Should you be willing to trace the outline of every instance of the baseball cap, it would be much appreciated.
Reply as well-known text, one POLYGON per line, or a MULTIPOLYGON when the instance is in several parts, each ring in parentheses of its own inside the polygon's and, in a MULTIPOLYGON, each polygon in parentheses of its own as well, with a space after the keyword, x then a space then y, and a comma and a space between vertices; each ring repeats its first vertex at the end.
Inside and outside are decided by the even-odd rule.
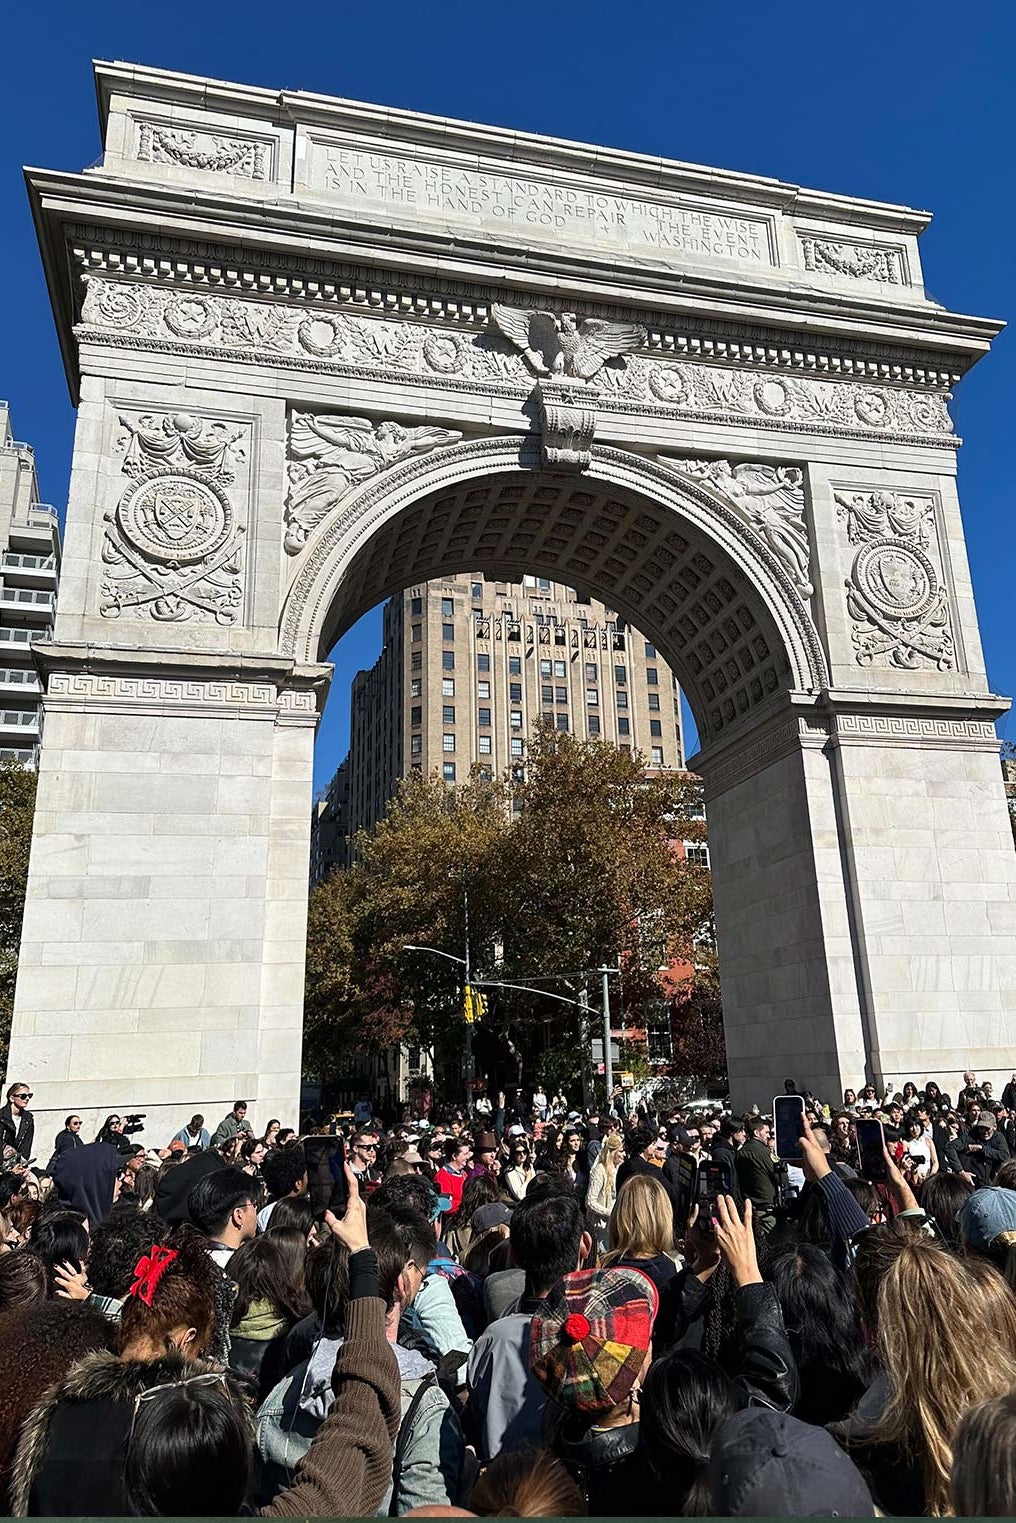
POLYGON ((187 1151, 186 1146, 181 1140, 174 1140, 169 1145, 168 1152, 175 1153, 184 1153, 187 1151))
POLYGON ((400 1155, 404 1162, 414 1165, 422 1165, 424 1160, 418 1150, 415 1146, 410 1146, 405 1152, 400 1155))
POLYGON ((529 1366, 550 1397, 564 1408, 589 1414, 608 1411, 628 1399, 642 1368, 650 1345, 658 1301, 656 1285, 638 1269, 614 1266, 605 1269, 579 1270, 563 1278, 532 1317, 529 1366))
POLYGON ((1003 1233, 1016 1231, 1016 1191, 996 1186, 990 1186, 975 1191, 969 1196, 957 1214, 956 1219, 965 1240, 975 1250, 983 1252, 1003 1233))
POLYGON ((713 1438, 708 1469, 713 1514, 721 1517, 873 1517, 875 1512, 870 1492, 856 1464, 824 1428, 811 1426, 790 1415, 752 1407, 727 1418, 713 1438))
POLYGON ((511 1220, 511 1209, 507 1204, 500 1202, 491 1202, 478 1207, 471 1217, 471 1226, 474 1232, 483 1233, 496 1227, 509 1225, 511 1220))

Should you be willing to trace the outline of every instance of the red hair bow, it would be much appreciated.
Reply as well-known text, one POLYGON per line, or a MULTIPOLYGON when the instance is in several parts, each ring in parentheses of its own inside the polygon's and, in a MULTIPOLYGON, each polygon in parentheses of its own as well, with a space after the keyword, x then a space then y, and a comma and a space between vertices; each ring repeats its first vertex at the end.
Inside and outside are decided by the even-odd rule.
POLYGON ((130 1295, 139 1297, 147 1306, 151 1306, 154 1292, 163 1274, 168 1266, 177 1256, 177 1250, 154 1244, 147 1255, 142 1256, 135 1267, 134 1273, 136 1278, 129 1291, 130 1295))

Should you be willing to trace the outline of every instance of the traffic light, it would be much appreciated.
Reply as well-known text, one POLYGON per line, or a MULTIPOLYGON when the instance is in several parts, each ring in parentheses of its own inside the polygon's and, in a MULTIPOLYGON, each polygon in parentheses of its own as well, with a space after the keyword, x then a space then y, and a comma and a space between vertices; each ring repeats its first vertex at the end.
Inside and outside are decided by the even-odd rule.
POLYGON ((483 1019, 487 1012, 487 1000, 483 993, 467 985, 464 990, 463 1001, 463 1008, 464 1018, 467 1024, 472 1025, 477 1021, 483 1019))

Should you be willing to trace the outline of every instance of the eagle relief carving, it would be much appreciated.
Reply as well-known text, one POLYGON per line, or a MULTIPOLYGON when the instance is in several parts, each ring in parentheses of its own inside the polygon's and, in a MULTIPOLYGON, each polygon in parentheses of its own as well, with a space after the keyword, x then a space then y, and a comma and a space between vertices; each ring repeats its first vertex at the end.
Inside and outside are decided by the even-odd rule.
POLYGON ((646 329, 638 324, 577 317, 573 312, 554 313, 549 310, 517 308, 495 303, 491 306, 491 321, 498 331, 519 348, 533 373, 540 377, 564 377, 588 381, 610 360, 638 349, 646 340, 646 329))

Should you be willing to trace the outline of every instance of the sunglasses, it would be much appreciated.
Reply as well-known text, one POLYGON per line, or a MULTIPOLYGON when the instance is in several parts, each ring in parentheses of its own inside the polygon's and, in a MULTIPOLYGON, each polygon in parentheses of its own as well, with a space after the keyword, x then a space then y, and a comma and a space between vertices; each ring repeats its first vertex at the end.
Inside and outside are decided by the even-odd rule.
POLYGON ((16 1094, 13 1098, 20 1100, 28 1100, 34 1097, 32 1091, 16 1094))
POLYGON ((139 1411, 143 1403, 150 1401, 163 1392, 180 1389, 189 1386, 209 1387, 220 1384, 226 1389, 226 1371, 206 1372, 173 1382, 157 1384, 140 1392, 135 1399, 129 1437, 129 1443, 132 1436, 139 1411))

